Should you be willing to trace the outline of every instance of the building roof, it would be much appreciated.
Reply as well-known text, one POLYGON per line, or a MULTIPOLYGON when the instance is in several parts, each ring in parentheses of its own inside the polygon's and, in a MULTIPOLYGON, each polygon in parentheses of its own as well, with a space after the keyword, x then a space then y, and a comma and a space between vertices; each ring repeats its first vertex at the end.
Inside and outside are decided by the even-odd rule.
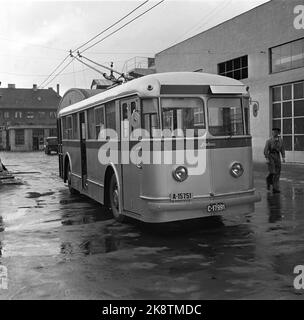
POLYGON ((25 88, 0 88, 0 109, 57 109, 59 103, 61 98, 52 88, 46 89, 38 89, 34 90, 33 88, 29 89, 25 88))

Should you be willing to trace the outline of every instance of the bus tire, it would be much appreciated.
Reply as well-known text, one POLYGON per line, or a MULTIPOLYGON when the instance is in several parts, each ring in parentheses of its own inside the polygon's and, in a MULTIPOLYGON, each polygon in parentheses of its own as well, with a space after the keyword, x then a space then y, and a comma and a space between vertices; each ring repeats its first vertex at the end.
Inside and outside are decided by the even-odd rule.
POLYGON ((120 196, 117 182, 115 174, 112 174, 109 185, 109 206, 112 212, 113 216, 117 221, 122 222, 124 221, 125 217, 124 215, 120 213, 119 202, 119 200, 120 196))
POLYGON ((74 195, 79 193, 78 191, 71 186, 71 175, 70 164, 68 164, 67 169, 67 181, 70 194, 74 195))

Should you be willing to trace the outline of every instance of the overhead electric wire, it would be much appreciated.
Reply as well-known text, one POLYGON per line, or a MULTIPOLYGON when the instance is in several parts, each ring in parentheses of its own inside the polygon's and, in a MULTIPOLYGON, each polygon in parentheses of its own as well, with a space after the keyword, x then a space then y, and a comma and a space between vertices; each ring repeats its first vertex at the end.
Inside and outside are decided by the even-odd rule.
MULTIPOLYGON (((76 57, 72 56, 71 53, 78 49, 74 49, 76 50, 70 50, 70 54, 63 59, 63 60, 54 70, 39 86, 40 87, 44 88, 57 77, 59 76, 61 72, 65 70, 73 61, 75 59, 80 62, 86 65, 90 68, 95 70, 95 71, 100 73, 103 74, 103 73, 99 71, 95 68, 85 63, 76 57), (63 64, 68 58, 70 55, 74 58, 63 68, 49 81, 48 80, 63 64)), ((161 0, 156 4, 140 14, 106 36, 91 45, 80 52, 81 53, 82 53, 88 50, 96 45, 109 37, 125 27, 131 23, 147 13, 165 1, 166 0, 161 0)), ((147 1, 131 11, 127 16, 129 15, 147 2, 147 1)), ((91 40, 86 43, 92 42, 92 38, 91 40)), ((119 22, 116 23, 112 25, 115 25, 119 22)), ((99 36, 95 36, 94 39, 97 37, 99 36)), ((83 47, 84 45, 80 46, 83 47)), ((101 34, 104 32, 100 33, 101 34)))
MULTIPOLYGON (((141 4, 131 11, 126 15, 120 19, 104 30, 97 35, 92 38, 85 43, 74 50, 71 52, 75 52, 77 50, 78 50, 87 44, 95 39, 102 34, 107 31, 114 26, 130 15, 141 7, 149 1, 150 0, 147 0, 141 4)), ((71 55, 67 55, 63 60, 52 72, 38 87, 45 87, 45 85, 44 85, 48 80, 61 66, 68 58, 71 55)))
POLYGON ((156 4, 145 11, 129 21, 120 27, 109 34, 91 45, 80 52, 81 53, 82 53, 88 50, 101 42, 117 32, 132 22, 136 20, 150 11, 159 5, 166 0, 162 0, 156 4))
POLYGON ((127 14, 111 25, 86 42, 80 46, 73 50, 71 51, 74 52, 80 49, 89 43, 94 40, 101 35, 113 27, 126 18, 141 7, 146 4, 150 0, 146 0, 146 1, 142 3, 134 9, 127 14))
MULTIPOLYGON (((73 59, 60 70, 52 79, 42 86, 42 90, 44 88, 56 78, 72 63, 74 61, 75 57, 73 57, 73 59)), ((41 88, 41 85, 40 86, 41 88)))
POLYGON ((43 86, 45 82, 47 82, 50 77, 59 69, 68 58, 71 55, 67 55, 52 72, 42 83, 41 82, 39 86, 38 86, 39 88, 43 86))

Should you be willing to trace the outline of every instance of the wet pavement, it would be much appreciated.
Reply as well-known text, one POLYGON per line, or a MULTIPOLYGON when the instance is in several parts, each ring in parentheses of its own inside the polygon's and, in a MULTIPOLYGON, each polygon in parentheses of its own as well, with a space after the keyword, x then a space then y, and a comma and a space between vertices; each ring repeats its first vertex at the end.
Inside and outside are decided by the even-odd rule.
POLYGON ((255 165, 255 185, 262 195, 262 201, 256 204, 255 212, 246 216, 224 216, 218 219, 211 218, 153 227, 131 220, 124 224, 115 221, 103 206, 83 196, 72 196, 58 175, 57 155, 48 156, 43 153, 2 153, 0 155, 9 170, 20 173, 16 175, 23 180, 24 184, 0 186, 0 266, 6 266, 8 273, 8 289, 0 289, 0 299, 304 299, 304 290, 293 289, 294 267, 304 262, 304 165, 284 165, 281 182, 282 193, 274 195, 266 191, 264 179, 266 167, 260 164, 255 165))

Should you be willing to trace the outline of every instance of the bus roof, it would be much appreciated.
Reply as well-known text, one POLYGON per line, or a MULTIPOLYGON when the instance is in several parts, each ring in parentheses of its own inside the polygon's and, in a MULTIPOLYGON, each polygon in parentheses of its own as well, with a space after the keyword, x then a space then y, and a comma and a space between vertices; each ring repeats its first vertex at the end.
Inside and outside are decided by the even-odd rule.
POLYGON ((214 93, 225 93, 246 94, 246 88, 244 84, 238 80, 214 74, 201 73, 195 72, 170 72, 166 73, 157 73, 138 78, 112 88, 101 93, 61 109, 58 114, 58 117, 83 110, 91 106, 99 105, 111 100, 137 94, 140 97, 152 97, 159 96, 161 92, 161 88, 164 87, 174 86, 178 88, 182 86, 196 86, 207 87, 214 93))

